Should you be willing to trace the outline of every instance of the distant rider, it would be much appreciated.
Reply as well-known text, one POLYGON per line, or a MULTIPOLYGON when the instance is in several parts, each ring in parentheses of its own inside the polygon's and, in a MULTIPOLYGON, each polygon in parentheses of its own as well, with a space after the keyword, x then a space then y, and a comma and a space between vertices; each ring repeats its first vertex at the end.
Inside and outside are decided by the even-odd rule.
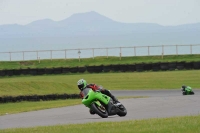
MULTIPOLYGON (((112 98, 115 104, 119 105, 120 103, 115 96, 112 95, 109 90, 108 90, 104 88, 102 88, 97 85, 93 83, 94 84, 87 84, 86 80, 82 79, 80 79, 80 81, 79 79, 77 83, 79 90, 80 88, 80 94, 81 98, 84 98, 84 95, 82 91, 87 88, 90 88, 94 91, 100 91, 101 93, 106 95, 112 98)), ((91 109, 90 112, 91 114, 95 114, 91 109)))
POLYGON ((190 91, 191 89, 191 87, 190 86, 182 85, 182 89, 181 90, 185 93, 187 92, 185 91, 190 91))

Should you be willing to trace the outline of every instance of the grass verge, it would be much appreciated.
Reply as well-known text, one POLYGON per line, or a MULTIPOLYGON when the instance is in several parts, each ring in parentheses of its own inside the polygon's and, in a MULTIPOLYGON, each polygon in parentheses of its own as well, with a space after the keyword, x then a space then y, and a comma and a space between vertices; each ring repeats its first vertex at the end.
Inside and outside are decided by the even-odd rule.
POLYGON ((45 60, 41 60, 40 62, 36 60, 28 61, 0 61, 0 70, 3 69, 18 69, 23 68, 21 69, 28 68, 43 68, 62 67, 66 67, 85 66, 99 65, 120 64, 128 64, 139 63, 146 62, 144 63, 155 62, 163 62, 184 61, 188 62, 193 61, 200 61, 200 55, 197 54, 193 55, 168 55, 161 57, 163 56, 136 56, 122 57, 120 61, 120 57, 110 56, 108 58, 103 56, 101 57, 89 58, 82 58, 79 63, 79 59, 63 59, 45 60))
POLYGON ((4 130, 0 130, 0 132, 9 133, 30 133, 34 132, 47 133, 78 133, 82 132, 91 133, 139 133, 199 133, 200 131, 200 115, 196 116, 185 116, 183 117, 165 118, 154 119, 140 120, 124 121, 120 122, 103 122, 93 123, 79 124, 63 125, 49 126, 29 128, 9 129, 4 130))
POLYGON ((31 102, 26 102, 10 103, 0 104, 0 115, 11 114, 23 112, 33 111, 45 109, 54 108, 69 106, 81 104, 81 99, 69 99, 65 100, 61 100, 49 101, 31 102))
POLYGON ((170 71, 148 72, 138 72, 116 73, 102 73, 84 74, 62 75, 53 75, 31 76, 9 77, 0 78, 0 96, 7 95, 15 96, 16 95, 27 95, 36 94, 40 95, 47 94, 61 94, 66 93, 70 94, 75 93, 79 93, 77 86, 77 81, 82 78, 86 79, 88 83, 95 83, 101 85, 110 90, 139 90, 162 89, 175 89, 180 88, 183 84, 191 86, 193 88, 199 88, 200 70, 192 70, 182 71, 170 71))

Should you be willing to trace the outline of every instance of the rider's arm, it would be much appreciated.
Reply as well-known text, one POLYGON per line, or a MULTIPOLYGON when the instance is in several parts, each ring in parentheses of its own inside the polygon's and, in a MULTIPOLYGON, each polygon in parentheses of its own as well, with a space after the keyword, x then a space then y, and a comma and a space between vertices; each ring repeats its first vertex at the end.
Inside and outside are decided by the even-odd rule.
POLYGON ((98 86, 95 84, 90 84, 88 85, 87 86, 87 87, 92 89, 93 91, 97 91, 98 90, 98 86))
POLYGON ((80 96, 83 100, 84 95, 81 90, 80 95, 80 96))

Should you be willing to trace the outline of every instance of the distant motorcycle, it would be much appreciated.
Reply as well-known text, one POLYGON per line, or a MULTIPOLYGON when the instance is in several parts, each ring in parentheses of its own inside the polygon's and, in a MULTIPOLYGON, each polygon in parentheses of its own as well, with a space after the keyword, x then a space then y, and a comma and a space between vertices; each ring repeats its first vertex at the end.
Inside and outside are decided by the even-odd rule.
POLYGON ((190 86, 182 86, 182 89, 181 90, 183 95, 194 95, 195 94, 190 86))
POLYGON ((82 103, 87 107, 89 108, 97 114, 103 118, 107 118, 109 116, 114 115, 125 116, 127 114, 127 110, 126 109, 121 103, 119 104, 114 104, 114 103, 111 97, 107 96, 108 95, 103 94, 99 91, 93 91, 92 89, 88 88, 87 88, 83 90, 84 95, 85 95, 83 99, 82 98, 82 103))

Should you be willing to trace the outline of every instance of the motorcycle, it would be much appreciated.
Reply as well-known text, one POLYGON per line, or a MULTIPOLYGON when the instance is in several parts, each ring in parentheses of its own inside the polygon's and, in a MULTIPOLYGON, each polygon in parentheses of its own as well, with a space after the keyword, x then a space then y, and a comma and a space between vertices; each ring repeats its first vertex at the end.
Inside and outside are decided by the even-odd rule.
POLYGON ((119 115, 121 117, 125 116, 127 113, 127 111, 125 107, 121 103, 119 104, 114 104, 114 102, 111 97, 107 96, 108 95, 103 94, 99 91, 93 91, 92 89, 88 88, 87 88, 82 91, 84 95, 84 98, 82 99, 82 103, 87 107, 89 108, 101 117, 103 118, 107 118, 109 116, 115 115, 119 115))
POLYGON ((182 94, 185 95, 194 95, 195 94, 190 86, 185 86, 187 87, 180 89, 182 90, 182 94))

